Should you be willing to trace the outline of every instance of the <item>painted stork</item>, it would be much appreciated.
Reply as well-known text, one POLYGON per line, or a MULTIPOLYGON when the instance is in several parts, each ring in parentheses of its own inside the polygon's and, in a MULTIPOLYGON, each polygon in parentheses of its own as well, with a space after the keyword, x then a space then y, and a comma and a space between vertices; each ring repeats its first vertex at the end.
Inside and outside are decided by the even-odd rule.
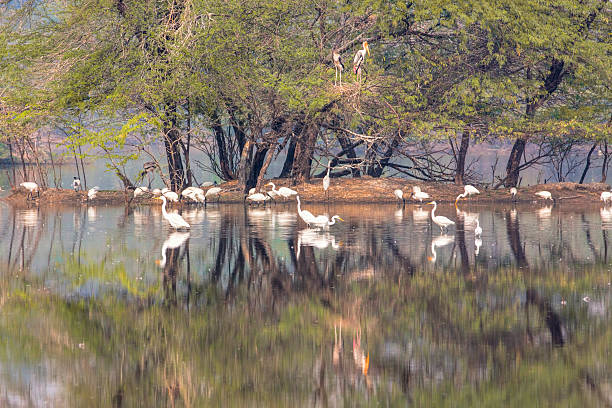
POLYGON ((340 53, 336 50, 334 49, 332 52, 332 57, 333 63, 335 67, 335 75, 336 75, 334 84, 335 86, 337 85, 338 77, 338 72, 339 74, 339 85, 342 86, 342 73, 344 69, 344 66, 341 57, 340 53))
POLYGON ((370 50, 367 41, 363 41, 363 48, 358 51, 357 52, 354 57, 353 64, 353 72, 357 77, 359 82, 361 82, 361 73, 362 67, 365 61, 366 55, 370 55, 370 50))

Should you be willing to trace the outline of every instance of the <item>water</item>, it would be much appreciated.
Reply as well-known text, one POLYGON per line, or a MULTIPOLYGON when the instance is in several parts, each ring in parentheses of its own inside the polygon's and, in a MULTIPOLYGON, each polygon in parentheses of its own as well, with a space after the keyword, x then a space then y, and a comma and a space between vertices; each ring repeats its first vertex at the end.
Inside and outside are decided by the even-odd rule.
MULTIPOLYGON (((121 207, 12 208, 2 204, 0 215, 0 406, 25 406, 319 406, 535 406, 602 406, 612 399, 610 230, 612 213, 597 207, 465 206, 459 215, 452 206, 440 206, 437 213, 460 221, 446 235, 430 223, 427 212, 417 207, 371 206, 332 206, 328 213, 341 215, 346 220, 325 231, 306 230, 298 220, 293 205, 256 209, 224 205, 182 211, 193 227, 189 233, 172 232, 162 218, 159 207, 139 207, 127 212, 121 207), (477 216, 484 231, 480 240, 472 234, 477 216)), ((328 210, 323 206, 306 205, 315 214, 328 210)))

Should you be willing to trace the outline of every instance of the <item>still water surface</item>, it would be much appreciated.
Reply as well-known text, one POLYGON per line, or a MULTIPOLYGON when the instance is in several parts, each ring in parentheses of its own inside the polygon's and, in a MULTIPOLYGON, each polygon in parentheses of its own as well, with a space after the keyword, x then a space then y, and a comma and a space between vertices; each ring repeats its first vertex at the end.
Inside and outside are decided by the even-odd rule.
POLYGON ((292 204, 252 209, 229 205, 184 209, 182 214, 192 226, 190 233, 171 232, 158 207, 141 207, 21 208, 0 205, 0 406, 26 406, 346 406, 462 406, 605 405, 612 402, 612 356, 610 235, 612 211, 561 206, 465 206, 460 213, 448 205, 436 212, 458 221, 445 235, 431 223, 425 208, 384 206, 305 206, 314 213, 339 214, 346 220, 324 232, 304 228, 292 204), (484 230, 481 238, 473 236, 476 217, 484 230))

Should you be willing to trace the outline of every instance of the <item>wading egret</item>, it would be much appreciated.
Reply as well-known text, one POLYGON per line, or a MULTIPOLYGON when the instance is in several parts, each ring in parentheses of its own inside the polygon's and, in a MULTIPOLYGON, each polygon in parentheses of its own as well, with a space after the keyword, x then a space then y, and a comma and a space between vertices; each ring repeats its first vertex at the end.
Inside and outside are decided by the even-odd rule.
POLYGON ((455 205, 457 205, 457 203, 460 198, 464 198, 472 195, 479 194, 480 194, 479 190, 478 190, 474 187, 471 185, 465 185, 464 188, 464 193, 461 194, 457 196, 455 201, 455 205))
POLYGON ((329 226, 334 225, 336 221, 336 219, 341 221, 345 221, 340 217, 341 216, 335 215, 330 219, 328 216, 324 215, 315 216, 311 223, 313 225, 320 228, 329 228, 329 226))
POLYGON ((173 228, 178 229, 184 228, 189 230, 190 224, 185 221, 182 216, 177 213, 167 213, 166 208, 167 201, 166 196, 162 195, 162 196, 155 198, 155 199, 163 201, 162 208, 162 214, 164 218, 168 221, 173 228))
POLYGON ((252 203, 258 203, 256 204, 264 203, 264 205, 266 201, 270 199, 270 197, 269 196, 262 193, 255 193, 246 197, 246 200, 252 203))
POLYGON ((431 220, 441 228, 441 232, 445 232, 448 227, 455 224, 455 222, 446 217, 442 216, 437 216, 435 215, 435 211, 437 207, 437 205, 436 201, 433 201, 426 204, 431 204, 434 206, 431 212, 431 220))
POLYGON ((554 201, 552 197, 552 194, 548 191, 539 191, 535 193, 535 195, 541 198, 546 200, 549 199, 554 201))
POLYGON ((401 189, 397 189, 393 191, 394 196, 400 201, 405 204, 405 201, 403 197, 403 192, 401 189))
POLYGON ((605 191, 603 192, 602 192, 600 196, 600 200, 604 202, 604 204, 609 202, 612 201, 612 192, 605 191))
POLYGON ((513 200, 515 200, 515 198, 517 194, 517 189, 516 187, 512 187, 510 190, 510 194, 511 194, 513 200))
POLYGON ((427 200, 431 198, 429 194, 422 191, 421 190, 419 186, 413 186, 413 188, 412 197, 417 200, 422 204, 423 200, 427 200))
POLYGON ((79 178, 75 176, 74 178, 73 176, 72 186, 75 191, 79 190, 81 185, 81 182, 79 178))
POLYGON ((332 57, 333 63, 335 67, 335 76, 336 74, 334 85, 337 85, 338 81, 338 73, 339 75, 339 84, 341 87, 342 83, 342 73, 344 69, 344 66, 341 57, 340 53, 336 50, 334 49, 332 52, 332 57))
POLYGON ((99 188, 98 186, 94 186, 94 187, 88 190, 88 200, 92 200, 95 198, 96 198, 99 188))
POLYGON ((26 198, 26 200, 34 199, 33 198, 33 192, 36 192, 38 197, 40 194, 38 185, 34 182, 23 182, 19 185, 24 188, 29 192, 26 198))
POLYGON ((365 63, 366 55, 370 55, 370 50, 367 41, 364 41, 362 44, 363 48, 357 51, 354 57, 353 65, 353 69, 354 73, 357 77, 359 82, 361 82, 361 75, 362 67, 365 63))
POLYGON ((270 182, 265 185, 271 185, 274 192, 285 199, 290 199, 293 195, 297 196, 298 195, 297 191, 291 189, 287 187, 280 187, 277 191, 275 184, 272 182, 270 182))
POLYGON ((174 232, 168 236, 168 237, 164 242, 161 249, 162 259, 160 260, 156 260, 155 263, 160 267, 165 267, 166 261, 166 251, 169 249, 174 249, 179 247, 185 243, 190 236, 190 232, 174 232))
POLYGON ((301 203, 299 195, 296 196, 298 214, 303 221, 310 227, 312 223, 315 218, 313 214, 307 210, 302 210, 301 207, 301 203))

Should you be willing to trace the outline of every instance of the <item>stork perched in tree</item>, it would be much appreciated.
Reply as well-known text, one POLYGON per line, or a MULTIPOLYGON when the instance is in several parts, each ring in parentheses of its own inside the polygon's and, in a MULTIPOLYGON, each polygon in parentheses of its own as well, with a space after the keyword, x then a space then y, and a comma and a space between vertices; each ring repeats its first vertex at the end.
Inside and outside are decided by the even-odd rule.
POLYGON ((342 86, 342 73, 344 69, 344 66, 341 57, 340 53, 336 50, 334 49, 332 52, 332 57, 333 63, 335 67, 335 72, 336 76, 335 80, 334 85, 337 85, 338 77, 338 72, 339 74, 339 85, 342 86))
POLYGON ((358 51, 357 52, 354 57, 353 66, 353 70, 358 79, 359 83, 361 83, 361 72, 362 66, 365 62, 366 54, 370 55, 369 45, 368 45, 367 41, 363 41, 363 48, 358 51))

